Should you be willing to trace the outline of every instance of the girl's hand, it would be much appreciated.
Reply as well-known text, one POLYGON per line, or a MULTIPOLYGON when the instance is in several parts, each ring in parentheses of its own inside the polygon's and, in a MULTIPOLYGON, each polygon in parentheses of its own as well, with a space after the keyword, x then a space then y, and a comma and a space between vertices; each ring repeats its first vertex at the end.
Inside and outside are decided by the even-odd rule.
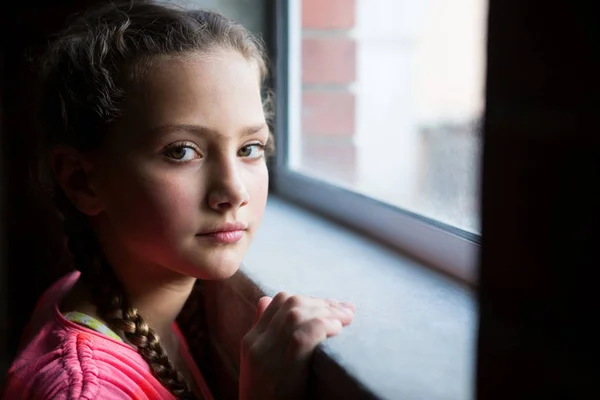
POLYGON ((316 346, 328 337, 337 335, 343 327, 352 321, 355 308, 351 304, 300 296, 292 296, 285 293, 279 293, 274 298, 264 297, 259 300, 256 319, 253 328, 243 337, 241 347, 240 400, 249 400, 302 399, 306 394, 307 379, 310 358, 316 346))

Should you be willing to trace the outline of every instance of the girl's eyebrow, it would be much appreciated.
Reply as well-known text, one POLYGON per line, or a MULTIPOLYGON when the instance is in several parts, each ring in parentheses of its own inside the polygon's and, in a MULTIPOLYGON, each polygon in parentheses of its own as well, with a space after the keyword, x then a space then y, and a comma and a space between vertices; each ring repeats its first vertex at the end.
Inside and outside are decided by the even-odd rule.
MULTIPOLYGON (((211 136, 224 137, 226 135, 216 130, 199 125, 189 124, 166 124, 150 130, 150 134, 163 134, 169 132, 180 131, 192 133, 199 136, 211 136)), ((268 125, 264 122, 258 124, 245 127, 240 132, 240 137, 251 136, 263 130, 268 129, 268 125)))

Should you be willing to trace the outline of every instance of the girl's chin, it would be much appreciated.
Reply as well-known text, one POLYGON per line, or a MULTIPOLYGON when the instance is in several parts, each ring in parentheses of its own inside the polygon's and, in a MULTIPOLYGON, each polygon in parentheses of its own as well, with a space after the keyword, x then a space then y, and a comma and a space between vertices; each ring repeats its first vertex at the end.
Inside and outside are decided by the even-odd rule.
POLYGON ((225 280, 230 278, 239 270, 239 266, 235 268, 225 269, 220 269, 213 271, 203 271, 203 276, 206 276, 203 278, 199 278, 202 279, 216 281, 225 280))
POLYGON ((239 270, 241 262, 228 262, 212 263, 208 262, 195 264, 192 270, 188 270, 186 275, 192 276, 198 279, 207 280, 224 280, 231 277, 239 270))

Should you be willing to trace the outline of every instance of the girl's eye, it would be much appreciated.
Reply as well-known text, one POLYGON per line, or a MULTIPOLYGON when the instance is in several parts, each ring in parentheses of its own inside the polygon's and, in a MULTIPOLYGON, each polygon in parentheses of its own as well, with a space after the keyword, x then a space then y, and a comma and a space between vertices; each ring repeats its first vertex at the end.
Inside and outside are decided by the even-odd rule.
POLYGON ((175 161, 180 162, 190 161, 195 159, 199 157, 198 151, 190 145, 179 145, 166 150, 165 155, 169 158, 175 161))
POLYGON ((255 144, 251 144, 243 147, 238 151, 238 155, 241 157, 255 159, 262 157, 264 152, 264 146, 260 144, 256 143, 255 144))

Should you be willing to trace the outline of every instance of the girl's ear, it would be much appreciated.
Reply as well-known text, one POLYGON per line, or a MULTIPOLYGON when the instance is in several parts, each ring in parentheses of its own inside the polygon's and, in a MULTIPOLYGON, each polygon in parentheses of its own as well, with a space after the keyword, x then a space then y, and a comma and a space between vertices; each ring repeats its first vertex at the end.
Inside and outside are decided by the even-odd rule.
POLYGON ((77 209, 88 216, 94 216, 105 210, 94 181, 93 166, 83 153, 71 147, 65 146, 56 146, 50 154, 50 165, 55 178, 65 194, 77 209))

